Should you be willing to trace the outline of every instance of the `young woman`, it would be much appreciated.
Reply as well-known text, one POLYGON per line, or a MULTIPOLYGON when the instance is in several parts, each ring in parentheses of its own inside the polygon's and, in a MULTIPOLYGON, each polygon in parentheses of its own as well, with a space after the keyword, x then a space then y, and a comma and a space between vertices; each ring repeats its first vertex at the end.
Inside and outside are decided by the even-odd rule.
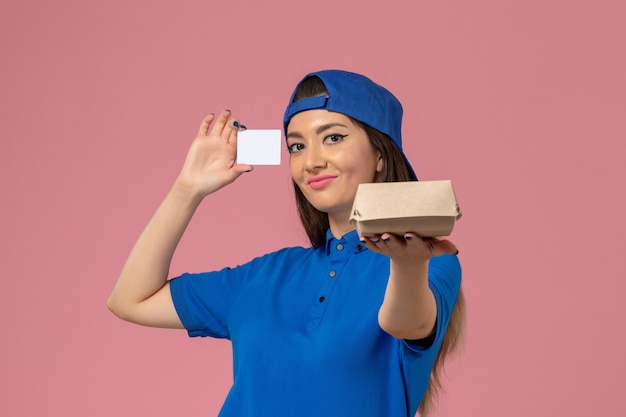
POLYGON ((460 343, 463 320, 463 297, 460 291, 461 273, 456 247, 449 240, 423 239, 410 231, 400 236, 389 234, 360 239, 348 219, 358 184, 370 182, 418 180, 401 149, 402 106, 391 93, 362 75, 334 70, 309 73, 296 88, 285 113, 284 125, 298 210, 312 247, 290 247, 255 259, 244 265, 207 273, 187 274, 168 281, 169 265, 175 249, 189 221, 203 199, 253 168, 236 163, 237 131, 243 128, 229 111, 205 117, 177 180, 132 250, 107 304, 122 319, 154 327, 185 328, 190 336, 224 337, 232 341, 234 360, 234 382, 219 416, 413 416, 417 411, 426 414, 440 385, 439 374, 444 359, 460 343))

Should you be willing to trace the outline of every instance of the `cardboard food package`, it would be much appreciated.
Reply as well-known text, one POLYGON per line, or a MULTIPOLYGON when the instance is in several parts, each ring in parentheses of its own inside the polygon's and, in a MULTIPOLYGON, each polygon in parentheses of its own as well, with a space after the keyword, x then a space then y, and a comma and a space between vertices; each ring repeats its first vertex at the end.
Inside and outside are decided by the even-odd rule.
POLYGON ((422 181, 371 183, 360 184, 356 194, 351 213, 350 221, 355 225, 359 236, 370 236, 387 232, 394 234, 402 235, 407 232, 413 232, 422 237, 430 237, 447 236, 451 234, 455 223, 462 215, 450 180, 439 180, 435 181, 422 181))

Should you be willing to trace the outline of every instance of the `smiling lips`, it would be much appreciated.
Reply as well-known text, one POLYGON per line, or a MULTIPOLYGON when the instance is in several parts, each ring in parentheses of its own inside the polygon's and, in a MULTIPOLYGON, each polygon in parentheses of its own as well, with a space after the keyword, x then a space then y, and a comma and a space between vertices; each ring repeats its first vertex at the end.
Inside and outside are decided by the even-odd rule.
POLYGON ((324 187, 332 182, 336 177, 337 176, 329 175, 317 175, 319 176, 314 176, 307 179, 307 181, 310 187, 314 189, 319 189, 324 187))

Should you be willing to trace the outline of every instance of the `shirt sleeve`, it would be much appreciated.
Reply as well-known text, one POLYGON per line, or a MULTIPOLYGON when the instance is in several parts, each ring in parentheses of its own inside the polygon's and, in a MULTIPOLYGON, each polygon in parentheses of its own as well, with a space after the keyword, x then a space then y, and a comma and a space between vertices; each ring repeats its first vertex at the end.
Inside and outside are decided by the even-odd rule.
POLYGON ((266 284, 262 287, 272 287, 271 278, 278 279, 282 276, 275 271, 284 270, 284 266, 293 264, 292 256, 297 260, 304 249, 300 248, 286 248, 279 251, 266 254, 256 258, 245 264, 232 268, 227 268, 217 271, 193 274, 186 273, 170 281, 170 286, 173 303, 181 321, 191 337, 202 336, 231 339, 231 332, 229 324, 232 319, 233 309, 245 288, 255 280, 262 280, 266 284))
POLYGON ((233 268, 225 268, 219 271, 192 274, 186 273, 170 281, 171 294, 174 305, 181 321, 191 337, 200 336, 204 337, 209 336, 219 338, 230 338, 228 327, 228 318, 231 307, 239 292, 249 278, 249 269, 246 265, 233 268))
POLYGON ((410 351, 419 356, 423 353, 432 350, 437 353, 443 341, 449 324, 452 312, 457 301, 461 283, 461 268, 457 257, 452 255, 443 255, 443 256, 432 258, 429 264, 429 286, 435 298, 437 309, 437 315, 434 339, 431 345, 427 346, 422 346, 414 344, 409 341, 403 341, 405 345, 410 351))

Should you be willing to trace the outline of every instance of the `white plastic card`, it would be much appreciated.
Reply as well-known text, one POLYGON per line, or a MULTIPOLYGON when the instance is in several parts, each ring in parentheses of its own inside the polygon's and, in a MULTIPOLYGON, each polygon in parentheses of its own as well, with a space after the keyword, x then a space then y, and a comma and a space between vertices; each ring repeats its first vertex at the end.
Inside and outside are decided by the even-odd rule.
POLYGON ((237 147, 237 163, 253 165, 279 165, 281 157, 281 130, 277 129, 250 129, 238 132, 237 147))

